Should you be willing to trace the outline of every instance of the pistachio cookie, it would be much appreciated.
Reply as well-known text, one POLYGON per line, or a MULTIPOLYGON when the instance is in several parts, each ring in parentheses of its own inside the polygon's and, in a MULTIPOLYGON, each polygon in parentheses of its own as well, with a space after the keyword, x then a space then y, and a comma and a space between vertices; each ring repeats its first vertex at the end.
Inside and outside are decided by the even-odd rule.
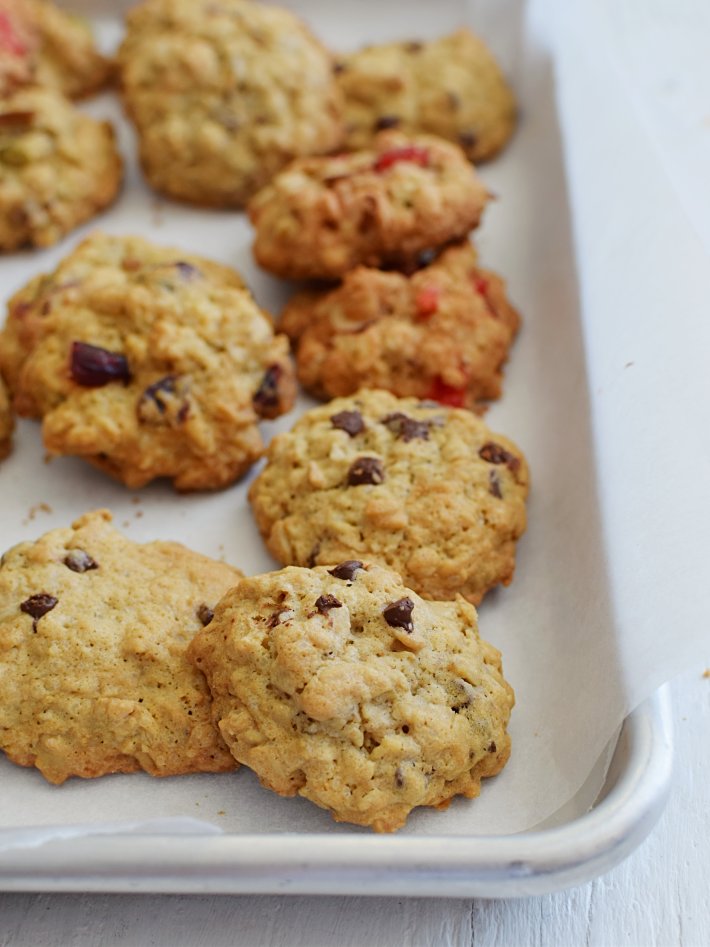
POLYGON ((307 412, 289 432, 277 436, 270 444, 265 468, 251 486, 250 498, 260 531, 270 552, 283 564, 310 566, 330 564, 346 559, 364 559, 397 570, 405 583, 426 598, 445 600, 460 594, 476 605, 494 585, 511 583, 515 562, 515 543, 525 530, 528 469, 522 453, 512 442, 494 433, 472 412, 413 399, 398 399, 387 392, 363 390, 349 398, 342 398, 307 412))
POLYGON ((482 778, 497 774, 509 758, 510 742, 506 729, 514 699, 512 690, 503 678, 499 652, 479 638, 475 609, 459 597, 455 602, 427 602, 404 586, 395 573, 363 562, 346 562, 329 570, 294 568, 243 580, 219 603, 212 623, 194 638, 188 652, 196 667, 205 672, 213 698, 213 717, 236 759, 252 768, 265 786, 284 796, 300 795, 330 811, 334 818, 387 832, 400 828, 413 808, 420 806, 447 807, 453 796, 477 797, 482 778))
POLYGON ((485 44, 466 28, 431 42, 401 42, 369 47, 341 59, 336 67, 337 79, 345 97, 347 146, 352 149, 367 147, 377 132, 385 128, 395 128, 409 134, 425 132, 446 138, 461 146, 470 160, 478 162, 492 157, 502 149, 515 127, 516 109, 514 97, 495 59, 485 44))
POLYGON ((60 94, 50 89, 28 87, 0 100, 0 250, 13 250, 26 246, 49 246, 112 203, 118 193, 122 178, 122 163, 117 151, 112 126, 80 112, 60 94))
POLYGON ((295 343, 299 378, 304 387, 318 397, 329 398, 352 394, 362 387, 386 389, 399 396, 425 397, 460 407, 475 408, 479 401, 500 397, 503 367, 519 324, 519 316, 506 297, 504 282, 496 274, 479 268, 472 244, 466 242, 449 247, 434 261, 409 275, 360 266, 346 275, 340 287, 329 291, 304 291, 293 298, 285 308, 280 327, 295 343))
POLYGON ((489 194, 458 147, 435 137, 423 136, 411 138, 390 131, 377 136, 371 149, 332 157, 301 159, 288 167, 252 200, 248 210, 256 231, 254 253, 259 265, 285 278, 337 279, 358 265, 405 267, 416 263, 419 253, 463 237, 478 223, 489 194))
POLYGON ((11 448, 11 440, 14 427, 14 423, 5 385, 1 375, 0 376, 0 460, 7 456, 11 448))
POLYGON ((295 156, 328 152, 342 143, 342 98, 334 80, 331 57, 300 20, 287 10, 242 0, 145 0, 127 14, 127 34, 119 52, 125 105, 139 132, 141 163, 151 186, 174 197, 207 206, 239 207, 295 156))
POLYGON ((50 454, 78 455, 135 489, 158 477, 171 478, 179 490, 224 488, 245 472, 264 450, 257 422, 289 411, 295 397, 295 383, 286 336, 275 336, 270 318, 259 308, 235 271, 179 250, 157 247, 141 239, 95 235, 87 239, 49 275, 37 277, 10 299, 8 323, 0 337, 0 362, 18 415, 41 418, 44 442, 50 454))
POLYGON ((69 528, 52 530, 35 542, 24 542, 3 555, 0 570, 0 747, 15 764, 37 767, 50 782, 61 783, 70 776, 95 777, 109 773, 145 771, 155 776, 227 771, 235 764, 211 721, 209 690, 203 677, 186 659, 186 649, 194 634, 210 621, 217 601, 240 577, 239 571, 170 542, 133 543, 112 527, 107 510, 84 515, 69 528))
POLYGON ((49 87, 71 98, 79 98, 92 94, 107 82, 112 72, 111 62, 101 55, 95 45, 88 23, 61 10, 49 0, 0 0, 0 94, 5 95, 17 86, 30 83, 49 87))

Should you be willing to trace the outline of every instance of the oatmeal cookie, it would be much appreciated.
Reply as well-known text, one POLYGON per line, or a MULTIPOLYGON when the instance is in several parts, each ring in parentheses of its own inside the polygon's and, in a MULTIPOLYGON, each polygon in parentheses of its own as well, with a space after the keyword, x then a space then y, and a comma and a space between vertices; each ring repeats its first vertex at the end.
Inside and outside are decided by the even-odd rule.
POLYGON ((479 221, 489 194, 459 148, 438 138, 425 136, 409 137, 390 131, 377 136, 372 149, 331 157, 302 159, 291 164, 251 201, 248 212, 256 230, 254 253, 259 264, 277 275, 289 278, 337 279, 359 264, 374 266, 390 265, 402 268, 415 263, 419 253, 465 236, 479 221))
POLYGON ((234 481, 262 454, 263 445, 257 424, 261 418, 273 418, 290 409, 295 397, 295 383, 285 335, 275 337, 271 320, 256 304, 235 271, 179 250, 155 246, 141 239, 95 235, 87 239, 48 276, 38 276, 10 299, 8 323, 0 337, 0 362, 18 415, 41 418, 43 438, 49 453, 78 455, 135 489, 158 477, 172 478, 178 490, 222 488, 234 481))
POLYGON ((521 451, 507 439, 495 434, 472 412, 411 399, 399 399, 387 392, 363 390, 349 398, 342 398, 307 412, 289 432, 275 437, 268 450, 267 465, 251 486, 250 498, 258 525, 270 551, 281 564, 308 566, 331 564, 346 559, 363 559, 395 569, 409 587, 429 599, 449 600, 460 594, 476 605, 493 585, 510 583, 514 571, 516 542, 526 526, 525 500, 528 492, 528 468, 521 451))
POLYGON ((337 821, 351 822, 385 832, 400 828, 416 806, 446 807, 454 796, 477 797, 482 778, 498 774, 508 759, 511 744, 506 729, 514 699, 512 690, 503 678, 499 652, 479 638, 475 608, 460 598, 453 602, 426 602, 406 587, 395 573, 363 562, 346 562, 330 570, 294 568, 243 580, 218 604, 213 622, 194 637, 187 654, 207 676, 213 699, 213 717, 236 759, 252 768, 265 786, 284 796, 300 795, 329 810, 337 821))
POLYGON ((346 275, 340 287, 329 291, 304 291, 293 298, 285 308, 280 327, 295 342, 299 379, 305 388, 322 399, 354 394, 360 388, 383 388, 399 396, 429 398, 459 407, 475 408, 480 401, 498 398, 501 394, 502 368, 519 324, 519 316, 506 297, 504 281, 494 273, 479 268, 472 244, 465 242, 446 249, 438 259, 409 275, 360 266, 346 275))
POLYGON ((112 73, 111 63, 96 48, 88 24, 80 18, 64 12, 49 0, 0 0, 0 95, 5 95, 17 86, 29 83, 49 87, 71 98, 78 98, 90 95, 106 84, 112 73))
POLYGON ((235 763, 211 721, 209 691, 203 676, 186 660, 185 649, 196 632, 209 622, 218 599, 241 577, 238 570, 166 541, 137 545, 112 528, 107 510, 81 516, 70 528, 52 530, 35 542, 24 542, 3 555, 0 570, 0 748, 18 765, 36 767, 51 782, 59 784, 71 776, 94 777, 110 773, 144 771, 156 776, 231 770, 235 763))
POLYGON ((377 132, 385 128, 395 128, 409 134, 425 132, 453 141, 462 147, 469 159, 476 162, 491 158, 503 148, 515 128, 516 108, 514 97, 495 59, 484 43, 472 32, 464 28, 432 42, 401 42, 369 47, 341 59, 336 66, 337 79, 345 98, 347 147, 354 149, 367 147, 377 132))
POLYGON ((340 145, 343 133, 341 96, 333 77, 331 56, 292 12, 243 0, 146 0, 127 13, 127 34, 119 52, 124 100, 139 133, 141 163, 151 186, 174 197, 207 206, 240 207, 293 157, 326 152, 340 145))
POLYGON ((14 422, 4 382, 0 374, 0 460, 7 456, 11 448, 11 440, 14 427, 14 422))
POLYGON ((116 148, 113 130, 109 123, 98 121, 80 112, 60 94, 50 89, 28 86, 0 100, 0 251, 14 250, 24 246, 46 247, 56 242, 71 230, 100 212, 116 198, 122 179, 122 163, 116 148))

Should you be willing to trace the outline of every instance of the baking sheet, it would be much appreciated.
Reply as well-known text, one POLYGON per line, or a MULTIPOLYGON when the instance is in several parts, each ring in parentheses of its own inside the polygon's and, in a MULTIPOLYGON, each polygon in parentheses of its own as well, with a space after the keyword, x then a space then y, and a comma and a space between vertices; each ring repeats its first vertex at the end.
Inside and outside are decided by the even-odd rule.
MULTIPOLYGON (((489 411, 488 424, 516 440, 529 457, 533 478, 528 535, 521 541, 514 585, 489 596, 480 609, 481 633, 503 651, 506 675, 515 688, 518 703, 512 717, 513 757, 501 776, 485 783, 479 801, 455 801, 447 812, 414 812, 402 834, 467 836, 521 832, 547 818, 576 793, 635 699, 645 696, 649 675, 629 693, 635 656, 626 648, 621 666, 618 586, 609 574, 608 520, 600 499, 600 448, 586 354, 593 328, 583 322, 550 57, 539 42, 549 11, 547 4, 481 3, 342 0, 338 4, 306 0, 286 4, 299 9, 326 40, 342 48, 401 35, 437 35, 466 17, 490 41, 511 74, 523 107, 520 129, 505 155, 480 171, 499 199, 490 206, 477 241, 484 264, 503 273, 525 323, 508 367, 504 399, 489 411)), ((70 457, 45 464, 37 424, 21 423, 13 456, 0 467, 0 522, 3 548, 65 523, 86 509, 107 505, 132 539, 171 538, 254 573, 275 567, 262 546, 246 500, 248 480, 218 495, 177 496, 163 484, 133 494, 70 457)), ((57 825, 171 817, 203 819, 234 833, 315 832, 358 835, 362 830, 332 823, 328 815, 302 800, 283 800, 263 790, 246 768, 233 775, 155 780, 145 776, 117 776, 51 788, 36 772, 17 769, 3 759, 0 763, 4 792, 2 826, 57 825)), ((132 136, 113 97, 105 96, 84 107, 117 122, 128 172, 124 193, 117 207, 49 251, 13 255, 0 261, 0 286, 5 297, 38 271, 50 268, 96 225, 111 233, 136 233, 237 266, 264 307, 278 312, 287 294, 284 285, 257 270, 250 257, 250 228, 241 215, 183 208, 147 191, 135 166, 132 136)), ((263 427, 267 436, 289 427, 297 413, 263 427)), ((116 37, 115 25, 100 22, 102 39, 110 45, 116 37)), ((604 502, 612 488, 603 482, 604 502)))

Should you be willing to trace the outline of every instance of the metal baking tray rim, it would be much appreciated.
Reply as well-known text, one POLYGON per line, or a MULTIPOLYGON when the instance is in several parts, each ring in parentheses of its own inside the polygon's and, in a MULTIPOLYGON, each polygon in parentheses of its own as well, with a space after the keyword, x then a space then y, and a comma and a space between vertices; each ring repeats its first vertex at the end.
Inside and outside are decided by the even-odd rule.
POLYGON ((611 869, 640 844, 660 817, 669 794, 673 759, 670 697, 667 684, 624 720, 602 793, 591 811, 561 826, 507 836, 444 837, 280 834, 276 835, 95 835, 50 841, 39 847, 15 849, 0 853, 0 891, 83 891, 87 892, 371 895, 375 896, 518 897, 548 893, 583 883, 611 869))

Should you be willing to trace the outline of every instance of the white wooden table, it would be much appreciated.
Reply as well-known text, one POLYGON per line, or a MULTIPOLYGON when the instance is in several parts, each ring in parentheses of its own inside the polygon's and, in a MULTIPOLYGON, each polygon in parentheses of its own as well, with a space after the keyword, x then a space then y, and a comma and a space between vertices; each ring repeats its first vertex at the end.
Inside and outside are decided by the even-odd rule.
POLYGON ((407 900, 403 899, 75 895, 0 894, 0 947, 190 947, 220 947, 226 945, 277 947, 396 947, 408 945, 434 945, 445 947, 689 947, 710 946, 710 681, 699 668, 673 684, 676 743, 676 780, 670 803, 657 829, 633 856, 607 876, 566 893, 514 901, 407 900))

